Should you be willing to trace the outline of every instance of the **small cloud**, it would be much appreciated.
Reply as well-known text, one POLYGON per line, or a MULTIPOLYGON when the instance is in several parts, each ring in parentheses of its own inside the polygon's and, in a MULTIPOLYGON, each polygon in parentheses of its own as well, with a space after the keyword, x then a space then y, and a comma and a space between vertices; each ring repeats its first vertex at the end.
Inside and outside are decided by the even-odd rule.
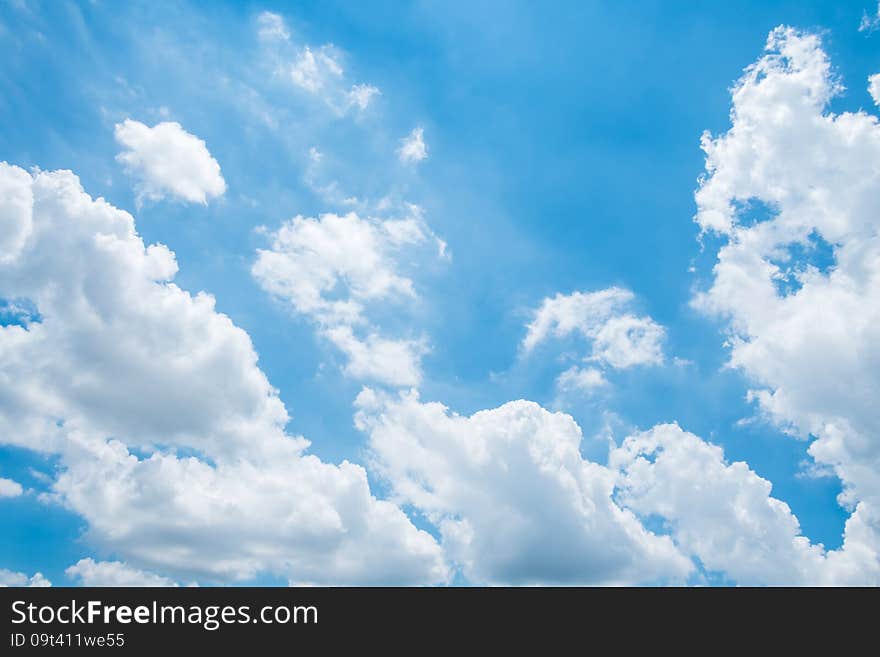
POLYGON ((413 163, 425 160, 428 156, 427 147, 424 141, 424 133, 423 128, 417 127, 406 137, 401 140, 401 145, 397 152, 401 162, 406 163, 413 163))
POLYGON ((294 84, 310 93, 317 94, 331 85, 331 80, 337 79, 343 76, 344 71, 331 46, 325 45, 316 50, 306 46, 289 68, 289 77, 294 84))
POLYGON ((592 368, 581 368, 573 366, 561 374, 556 381, 557 387, 562 391, 573 391, 592 392, 597 389, 609 385, 607 381, 600 370, 592 368))
POLYGON ((875 31, 880 25, 880 4, 872 16, 866 10, 863 14, 858 30, 860 32, 865 32, 870 33, 875 31))
POLYGON ((362 111, 368 108, 376 97, 382 94, 378 87, 364 83, 352 84, 345 71, 343 64, 343 55, 336 47, 329 43, 316 47, 306 45, 300 48, 291 49, 285 44, 276 43, 270 47, 267 40, 263 38, 268 53, 277 60, 276 72, 282 79, 286 79, 299 89, 323 101, 338 115, 342 116, 351 111, 362 111))
POLYGON ((594 292, 574 292, 570 294, 559 294, 544 299, 540 307, 534 311, 532 320, 527 326, 527 334, 520 345, 523 353, 528 354, 539 344, 551 338, 563 338, 578 333, 591 343, 591 352, 587 360, 617 369, 623 369, 643 365, 659 365, 664 362, 663 345, 666 330, 649 316, 635 314, 630 310, 635 296, 629 289, 612 287, 594 292))
POLYGON ((18 483, 12 480, 4 478, 0 478, 0 498, 9 498, 21 496, 23 493, 23 487, 18 483))
POLYGON ((351 88, 347 95, 349 107, 356 107, 360 110, 366 109, 372 101, 374 97, 381 95, 381 91, 377 87, 367 84, 357 84, 351 88))
POLYGON ((258 33, 259 40, 270 41, 276 40, 287 41, 290 39, 290 33, 282 16, 272 12, 264 11, 257 17, 258 33))
POLYGON ((226 190, 226 184, 217 161, 211 155, 204 141, 184 130, 180 124, 175 122, 163 122, 151 127, 130 118, 115 126, 115 139, 125 150, 116 157, 127 173, 137 180, 135 187, 139 204, 145 199, 160 200, 168 197, 187 202, 206 204, 209 198, 222 196, 226 190))
POLYGON ((34 588, 51 587, 51 582, 47 579, 39 572, 30 577, 23 573, 8 570, 0 568, 0 587, 30 587, 34 588))

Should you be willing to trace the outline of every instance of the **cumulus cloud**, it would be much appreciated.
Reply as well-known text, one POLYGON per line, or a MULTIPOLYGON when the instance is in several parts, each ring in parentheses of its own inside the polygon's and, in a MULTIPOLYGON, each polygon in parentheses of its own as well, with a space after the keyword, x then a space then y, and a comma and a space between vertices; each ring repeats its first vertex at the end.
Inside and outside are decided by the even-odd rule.
POLYGON ((876 105, 880 106, 880 74, 874 74, 869 77, 869 83, 868 90, 873 100, 876 105))
POLYGON ((569 415, 547 411, 534 402, 515 401, 465 417, 452 412, 440 403, 423 403, 415 391, 392 395, 365 388, 356 400, 356 426, 368 435, 371 468, 389 484, 396 502, 414 507, 436 528, 448 557, 470 582, 489 584, 638 584, 701 581, 697 562, 704 573, 721 573, 730 581, 745 585, 860 585, 880 583, 880 570, 876 557, 877 536, 860 509, 848 523, 843 547, 830 551, 806 538, 788 504, 772 496, 772 485, 743 462, 728 463, 721 449, 671 423, 633 434, 611 448, 607 466, 584 459, 580 452, 581 430, 569 415), (644 526, 654 520, 654 533, 644 526))
POLYGON ((683 431, 676 425, 660 425, 646 432, 630 436, 611 455, 610 464, 621 471, 618 500, 644 517, 659 516, 669 524, 676 542, 686 553, 698 557, 708 570, 723 572, 740 584, 790 584, 817 583, 818 571, 823 559, 823 551, 801 535, 799 525, 787 504, 770 496, 771 485, 752 471, 745 462, 726 463, 721 449, 683 431))
POLYGON ((283 223, 278 230, 269 234, 271 248, 259 250, 251 273, 265 290, 317 324, 321 333, 343 351, 349 358, 348 372, 356 377, 373 379, 395 385, 413 385, 419 381, 419 360, 427 349, 423 338, 391 340, 378 335, 367 319, 368 306, 377 302, 404 301, 417 298, 412 280, 398 271, 397 255, 404 249, 411 249, 436 239, 424 222, 418 208, 411 206, 412 215, 399 219, 363 218, 352 212, 345 215, 325 214, 317 218, 296 217, 283 223), (357 331, 367 335, 358 338, 357 331))
POLYGON ((23 573, 12 571, 0 568, 0 587, 51 587, 51 582, 38 572, 30 577, 23 573))
POLYGON ((719 250, 710 288, 694 298, 695 307, 727 321, 731 365, 743 371, 754 385, 750 395, 765 415, 793 434, 812 441, 808 452, 819 466, 833 469, 844 484, 840 502, 854 511, 846 525, 845 544, 862 544, 865 573, 877 572, 879 543, 874 540, 880 527, 880 298, 880 240, 877 199, 880 194, 880 125, 875 117, 863 112, 828 113, 828 101, 842 89, 817 36, 782 27, 770 32, 766 55, 748 68, 733 90, 732 126, 724 135, 703 135, 707 174, 696 194, 699 227, 726 238, 719 250))
POLYGON ((122 562, 97 562, 90 558, 84 558, 65 570, 65 574, 70 578, 77 581, 80 585, 88 587, 172 587, 177 585, 173 580, 151 573, 133 568, 122 562))
POLYGON ((400 508, 372 496, 364 469, 351 463, 328 464, 307 453, 308 440, 287 433, 288 412, 257 363, 257 355, 247 334, 214 308, 214 299, 204 292, 193 296, 172 282, 178 267, 173 253, 165 246, 143 244, 131 215, 85 193, 73 172, 61 171, 21 175, 21 169, 3 167, 0 175, 32 203, 32 231, 25 249, 0 264, 0 298, 27 298, 39 311, 39 322, 0 326, 0 435, 4 442, 58 456, 60 469, 47 497, 83 517, 88 527, 83 540, 135 567, 180 581, 233 581, 268 572, 302 583, 426 583, 446 581, 446 567, 440 548, 430 535, 415 528, 400 508))
POLYGON ((619 369, 624 369, 639 365, 651 365, 660 364, 664 361, 663 348, 665 329, 648 316, 636 315, 630 310, 635 296, 631 291, 616 286, 595 292, 574 292, 567 295, 559 293, 552 297, 545 298, 533 316, 521 345, 524 352, 528 353, 550 338, 562 338, 575 334, 584 338, 590 343, 591 351, 587 359, 601 365, 619 369))
POLYGON ((610 455, 610 466, 619 472, 617 501, 643 517, 658 517, 664 520, 677 546, 685 553, 697 558, 710 571, 722 572, 740 585, 867 585, 880 583, 880 566, 876 559, 876 535, 862 531, 849 531, 842 548, 827 553, 821 544, 812 544, 801 532, 798 520, 786 503, 771 496, 772 484, 758 475, 744 462, 727 463, 721 448, 706 442, 675 424, 666 424, 629 437, 610 455))
POLYGON ((163 122, 151 127, 137 121, 128 119, 115 126, 115 139, 125 150, 117 155, 117 160, 121 163, 128 174, 135 178, 138 201, 169 198, 194 203, 207 204, 209 199, 222 196, 227 189, 218 163, 211 155, 204 141, 184 130, 180 124, 175 122, 163 122))
POLYGON ((19 483, 9 479, 0 477, 0 498, 8 498, 21 496, 23 493, 23 488, 19 483))
POLYGON ((606 467, 583 459, 580 453, 581 431, 570 415, 549 412, 533 402, 516 401, 466 417, 452 413, 440 403, 423 403, 414 391, 392 396, 366 389, 357 397, 356 425, 368 434, 374 469, 389 483, 397 502, 414 506, 438 529, 445 551, 471 582, 498 584, 608 584, 684 581, 694 565, 676 549, 670 539, 648 532, 632 513, 613 502, 615 473, 606 467))
POLYGON ((424 132, 422 127, 415 127, 412 132, 401 140, 401 145, 397 152, 400 161, 404 163, 416 163, 424 160, 428 157, 427 147, 424 141, 424 132))
POLYGON ((32 231, 32 199, 22 182, 29 178, 28 173, 0 161, 0 264, 11 261, 16 258, 24 246, 32 231))

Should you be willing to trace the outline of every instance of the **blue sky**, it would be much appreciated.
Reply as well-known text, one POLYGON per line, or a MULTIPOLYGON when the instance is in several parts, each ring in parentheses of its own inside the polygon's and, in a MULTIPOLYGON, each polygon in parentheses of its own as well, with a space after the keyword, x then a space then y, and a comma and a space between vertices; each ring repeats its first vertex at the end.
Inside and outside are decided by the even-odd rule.
MULTIPOLYGON (((867 2, 618 3, 438 2, 228 2, 210 6, 181 2, 108 3, 96 2, 4 2, 0 10, 0 160, 27 170, 71 169, 87 193, 132 213, 145 244, 162 243, 176 254, 180 289, 214 294, 217 309, 249 334, 263 370, 292 417, 286 431, 310 439, 310 451, 325 462, 369 463, 374 456, 364 431, 354 427, 354 402, 366 381, 345 371, 345 358, 316 327, 320 322, 269 294, 250 269, 284 219, 351 210, 343 199, 357 197, 378 216, 381 198, 420 205, 429 233, 447 243, 449 257, 402 253, 397 266, 414 284, 418 297, 405 303, 370 303, 370 323, 388 335, 424 336, 430 348, 421 360, 420 397, 466 415, 522 398, 571 415, 584 432, 581 455, 604 466, 608 461, 608 431, 617 445, 630 433, 670 421, 723 449, 727 462, 744 461, 789 505, 805 536, 829 550, 840 548, 848 510, 839 504, 840 476, 805 477, 810 431, 794 439, 745 398, 758 376, 729 366, 728 321, 693 307, 695 293, 709 288, 723 235, 700 235, 694 193, 706 159, 699 142, 704 129, 717 136, 730 129, 731 86, 761 55, 769 32, 782 23, 821 36, 822 47, 847 89, 830 101, 831 112, 873 110, 865 80, 880 69, 879 37, 857 27, 877 10, 867 2), (577 335, 547 341, 527 355, 520 345, 544 298, 615 287, 633 291, 632 312, 665 327, 663 364, 603 369, 608 384, 596 392, 561 395, 555 380, 585 346, 577 335), (204 204, 172 198, 140 199, 131 174, 119 162, 114 126, 129 118, 149 126, 171 120, 203 141, 222 171, 226 192, 204 204), (321 93, 309 94, 278 76, 278 66, 309 46, 315 53, 325 43, 343 66, 344 85, 369 84, 380 90, 363 109, 339 109, 321 93), (405 162, 397 155, 402 139, 421 126, 428 151, 424 161, 405 162), (259 39, 263 12, 283 18, 288 39, 259 39), (322 153, 318 166, 309 157, 313 147, 322 153)), ((0 446, 0 475, 27 488, 23 495, 0 499, 0 568, 70 584, 66 569, 83 558, 123 562, 181 581, 199 578, 182 567, 167 568, 103 540, 80 514, 60 502, 42 499, 63 460, 12 443, 0 446)), ((440 540, 441 533, 412 500, 400 503, 416 525, 440 540)), ((394 481, 366 467, 373 495, 394 499, 394 481)), ((260 568, 231 582, 284 583, 288 575, 260 568)), ((687 581, 737 582, 737 578, 708 569, 687 575, 687 581)), ((480 583, 480 578, 454 566, 451 581, 480 583)), ((662 522, 645 519, 646 527, 668 534, 662 522)))

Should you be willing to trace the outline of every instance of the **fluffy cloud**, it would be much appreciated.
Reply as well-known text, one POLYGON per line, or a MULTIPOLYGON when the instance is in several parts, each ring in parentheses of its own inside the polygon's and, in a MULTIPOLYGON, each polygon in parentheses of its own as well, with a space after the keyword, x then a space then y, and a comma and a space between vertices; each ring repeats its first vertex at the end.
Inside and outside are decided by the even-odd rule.
POLYGON ((607 467, 584 459, 580 453, 581 430, 569 415, 548 412, 533 402, 516 401, 463 418, 437 403, 423 403, 414 391, 393 396, 366 388, 357 399, 356 425, 369 436, 371 466, 390 486, 395 500, 418 510, 439 532, 445 552, 470 582, 494 584, 612 584, 686 581, 697 574, 696 560, 706 572, 723 573, 728 580, 745 585, 860 585, 880 583, 876 546, 878 537, 861 507, 848 522, 843 547, 830 551, 806 538, 788 504, 772 496, 772 485, 743 462, 727 463, 721 449, 669 423, 630 436, 611 449, 607 467), (642 523, 658 519, 666 535, 651 533, 642 523))
POLYGON ((167 587, 178 586, 175 582, 169 579, 158 575, 133 568, 122 562, 96 562, 90 558, 85 558, 65 570, 67 576, 77 581, 80 585, 88 587, 167 587))
POLYGON ((876 536, 862 531, 849 531, 843 548, 826 553, 822 545, 811 544, 801 533, 798 521, 787 504, 771 496, 772 483, 758 476, 745 462, 727 463, 720 447, 709 444, 671 423, 629 437, 610 454, 610 466, 619 472, 617 501, 643 517, 659 517, 665 521, 678 547, 687 554, 697 557, 708 570, 722 572, 741 585, 863 585, 880 583, 880 568, 877 561, 876 536))
POLYGON ((185 131, 177 122, 162 122, 151 128, 137 121, 128 119, 115 126, 115 139, 125 150, 117 155, 117 159, 124 167, 127 173, 135 178, 138 200, 160 200, 167 197, 188 202, 206 204, 209 199, 224 195, 226 187, 219 165, 209 152, 204 141, 185 131))
POLYGON ((0 477, 0 498, 9 497, 17 497, 23 495, 23 488, 19 483, 9 479, 0 477))
POLYGON ((29 578, 25 573, 15 572, 0 568, 0 587, 51 587, 51 582, 45 578, 39 571, 29 578))
POLYGON ((427 349, 423 339, 390 340, 379 335, 370 327, 366 314, 369 305, 376 302, 412 300, 416 297, 412 280, 399 272, 396 257, 401 250, 414 248, 436 239, 424 223, 417 208, 413 207, 412 217, 385 220, 362 218, 353 212, 346 215, 325 214, 317 218, 298 217, 286 222, 276 231, 270 234, 270 248, 259 250, 251 273, 265 290, 317 324, 321 333, 345 353, 349 360, 347 371, 356 378, 366 378, 395 385, 414 385, 419 381, 419 360, 427 349), (355 330, 366 331, 366 337, 357 337, 355 330))
POLYGON ((408 135, 401 140, 401 145, 397 152, 400 161, 404 163, 417 163, 427 158, 428 154, 426 145, 424 141, 424 133, 423 128, 417 127, 408 135))
POLYGON ((873 100, 876 105, 880 106, 880 74, 875 74, 869 77, 869 83, 868 90, 873 100))
POLYGON ((71 171, 41 172, 24 176, 19 168, 3 167, 0 175, 32 203, 32 231, 23 249, 0 264, 0 298, 28 299, 39 311, 39 322, 0 326, 0 436, 3 442, 58 455, 61 468, 49 497, 87 520, 86 540, 132 565, 181 581, 229 581, 268 572, 304 583, 417 583, 445 581, 446 567, 439 547, 430 535, 416 529, 398 507, 372 496, 364 469, 349 462, 331 466, 306 453, 308 440, 285 433, 288 412, 260 368, 249 336, 214 308, 214 299, 203 292, 193 296, 172 283, 177 267, 173 253, 163 245, 146 246, 136 232, 132 216, 87 195, 71 171))
POLYGON ((767 416, 790 432, 805 439, 815 437, 808 450, 818 465, 834 470, 845 486, 840 501, 854 511, 846 526, 845 543, 862 545, 865 573, 877 572, 879 543, 874 540, 880 528, 880 302, 880 241, 877 199, 880 189, 880 125, 875 117, 863 112, 828 113, 828 101, 842 89, 816 36, 780 27, 768 36, 767 54, 747 69, 733 91, 732 127, 719 137, 703 136, 707 174, 696 194, 699 226, 726 238, 713 271, 711 286, 694 300, 698 308, 727 320, 732 366, 740 368, 754 384, 750 396, 767 416))
POLYGON ((437 403, 422 403, 414 391, 394 397, 366 389, 357 398, 356 425, 367 433, 376 471, 390 484, 395 499, 418 509, 439 530, 445 550, 470 581, 497 584, 581 583, 598 584, 684 580, 694 567, 666 538, 647 531, 632 513, 614 503, 615 473, 604 466, 583 459, 580 453, 581 431, 570 416, 548 412, 533 402, 517 401, 463 418, 437 403))
POLYGON ((394 254, 401 246, 417 244, 425 240, 427 235, 416 218, 402 219, 405 230, 401 230, 401 224, 361 218, 353 212, 346 215, 326 214, 318 218, 297 217, 283 223, 278 230, 270 234, 271 244, 269 249, 260 249, 253 270, 254 276, 267 291, 291 304, 296 311, 314 318, 321 324, 362 323, 365 304, 371 301, 399 299, 416 295, 411 280, 397 272, 394 254), (339 287, 347 294, 337 294, 339 287))
POLYGON ((10 166, 4 162, 0 162, 0 264, 10 261, 16 258, 24 246, 32 231, 32 196, 24 190, 23 182, 30 178, 27 172, 10 166))
POLYGON ((823 557, 821 547, 813 546, 800 533, 798 522, 786 504, 770 496, 771 485, 742 462, 727 464, 720 448, 705 442, 675 425, 660 425, 647 432, 630 436, 611 454, 611 466, 621 471, 619 502, 645 517, 658 516, 668 521, 677 544, 687 553, 698 557, 708 570, 724 572, 739 584, 791 584, 816 583, 823 557))
POLYGON ((351 327, 342 325, 327 329, 325 333, 329 340, 347 356, 348 362, 344 371, 353 378, 385 382, 393 386, 413 386, 418 384, 421 378, 420 365, 421 357, 429 351, 425 338, 414 340, 394 340, 386 339, 375 333, 370 333, 363 339, 358 339, 354 334, 351 327))
MULTIPOLYGON (((526 355, 550 338, 563 338, 573 334, 581 336, 589 342, 591 351, 585 360, 606 367, 625 369, 635 366, 660 364, 664 361, 663 348, 665 329, 650 317, 637 315, 630 311, 634 297, 631 291, 616 286, 595 292, 576 292, 566 295, 560 293, 544 300, 533 316, 521 345, 526 355)), ((605 381, 599 370, 589 369, 569 369, 557 381, 558 387, 594 387, 605 381)))

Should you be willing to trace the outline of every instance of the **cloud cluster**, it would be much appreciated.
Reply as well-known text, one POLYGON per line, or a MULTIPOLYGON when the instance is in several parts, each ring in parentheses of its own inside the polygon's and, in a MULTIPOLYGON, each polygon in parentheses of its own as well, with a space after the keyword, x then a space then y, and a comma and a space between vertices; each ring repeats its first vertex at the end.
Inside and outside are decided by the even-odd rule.
POLYGON ((32 229, 22 248, 6 255, 0 268, 0 298, 28 299, 39 311, 38 322, 0 326, 0 435, 4 442, 58 456, 60 470, 48 496, 86 519, 86 541, 140 569, 151 570, 181 581, 225 581, 245 579, 266 571, 301 583, 428 583, 445 581, 447 570, 440 548, 429 534, 415 528, 400 508, 372 496, 364 469, 351 463, 328 464, 307 453, 308 440, 285 433, 288 412, 261 370, 248 335, 215 309, 213 297, 203 292, 193 296, 172 283, 177 267, 173 253, 165 245, 144 245, 129 214, 85 193, 74 173, 66 171, 28 173, 5 164, 0 165, 0 185, 15 188, 32 212, 11 212, 3 221, 28 223, 32 229))
POLYGON ((611 449, 607 466, 584 459, 580 454, 581 430, 569 415, 549 412, 533 402, 516 401, 463 418, 437 403, 424 403, 413 390, 394 396, 366 388, 357 399, 356 425, 369 436, 371 467, 390 485, 395 502, 413 507, 436 528, 447 556, 471 582, 490 584, 628 584, 700 582, 702 577, 696 563, 710 573, 721 573, 727 580, 748 585, 861 585, 880 582, 874 551, 877 538, 860 519, 851 520, 844 546, 832 552, 804 537, 789 505, 771 495, 772 485, 743 462, 727 463, 722 449, 669 423, 630 436, 611 449), (647 530, 645 523, 652 520, 661 532, 647 530))
POLYGON ((374 469, 390 484, 395 501, 416 507, 439 531, 446 553, 471 582, 495 584, 612 584, 684 581, 694 566, 677 550, 670 539, 648 532, 632 512, 617 505, 613 498, 615 472, 601 465, 584 459, 580 454, 581 430, 570 416, 545 410, 533 402, 517 401, 467 417, 456 415, 439 403, 422 403, 414 391, 393 396, 366 389, 357 398, 356 425, 368 434, 374 469))
POLYGON ((125 150, 117 155, 117 159, 129 174, 135 178, 138 201, 169 198, 186 202, 206 204, 209 199, 221 196, 226 192, 226 186, 219 165, 209 152, 204 141, 184 130, 180 124, 175 122, 163 122, 151 127, 137 121, 128 119, 115 126, 115 139, 125 150))
POLYGON ((283 223, 277 231, 270 233, 270 248, 259 250, 251 273, 266 291, 287 304, 292 310, 313 320, 323 335, 348 356, 347 370, 352 376, 400 386, 416 385, 420 379, 420 358, 428 349, 422 337, 391 340, 380 336, 367 318, 367 311, 370 304, 409 301, 417 298, 412 280, 399 272, 397 257, 402 251, 439 243, 425 224, 418 208, 410 205, 411 215, 400 219, 363 218, 353 212, 343 215, 328 213, 317 218, 297 217, 283 223))
POLYGON ((846 525, 845 546, 860 545, 864 580, 875 578, 880 566, 880 542, 875 540, 880 526, 880 406, 880 229, 877 201, 880 190, 880 126, 876 117, 862 112, 829 113, 828 102, 842 89, 816 36, 780 26, 768 36, 767 54, 747 69, 733 91, 732 128, 718 137, 703 135, 707 174, 696 194, 699 227, 727 238, 719 250, 710 288, 695 297, 695 306, 728 322, 731 365, 743 371, 754 385, 750 395, 765 415, 796 436, 813 440, 808 451, 817 464, 838 474, 845 488, 839 501, 854 511, 846 525))

